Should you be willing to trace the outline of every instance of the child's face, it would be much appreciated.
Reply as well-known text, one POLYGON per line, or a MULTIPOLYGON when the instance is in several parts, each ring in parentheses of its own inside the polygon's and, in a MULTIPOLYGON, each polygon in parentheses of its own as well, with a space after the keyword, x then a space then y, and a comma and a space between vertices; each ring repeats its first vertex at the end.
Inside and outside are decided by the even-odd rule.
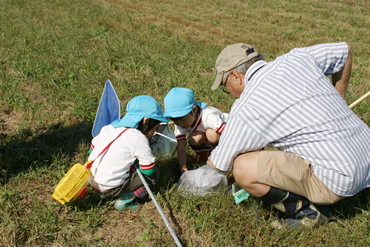
POLYGON ((159 127, 160 123, 157 124, 157 125, 145 134, 145 135, 148 139, 152 138, 154 134, 158 127, 159 127))
POLYGON ((173 122, 178 126, 184 129, 188 129, 189 128, 195 123, 196 119, 196 113, 197 109, 195 106, 192 111, 186 115, 180 118, 173 119, 173 122))

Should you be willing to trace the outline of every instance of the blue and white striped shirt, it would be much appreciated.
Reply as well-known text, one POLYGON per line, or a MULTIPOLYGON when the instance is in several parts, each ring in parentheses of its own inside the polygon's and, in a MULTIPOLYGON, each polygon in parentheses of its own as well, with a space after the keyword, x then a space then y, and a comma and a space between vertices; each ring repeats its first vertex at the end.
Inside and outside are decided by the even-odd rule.
POLYGON ((332 84, 327 76, 331 75, 342 69, 346 62, 348 54, 348 47, 346 43, 331 43, 302 48, 297 48, 271 62, 259 61, 252 65, 245 76, 245 88, 239 99, 233 104, 226 127, 221 137, 218 147, 212 152, 211 161, 218 169, 225 171, 232 169, 233 161, 238 154, 255 151, 267 145, 278 148, 283 151, 290 152, 310 161, 316 175, 331 191, 339 196, 351 196, 365 188, 370 186, 370 128, 355 115, 332 84), (248 82, 250 75, 264 65, 248 82))

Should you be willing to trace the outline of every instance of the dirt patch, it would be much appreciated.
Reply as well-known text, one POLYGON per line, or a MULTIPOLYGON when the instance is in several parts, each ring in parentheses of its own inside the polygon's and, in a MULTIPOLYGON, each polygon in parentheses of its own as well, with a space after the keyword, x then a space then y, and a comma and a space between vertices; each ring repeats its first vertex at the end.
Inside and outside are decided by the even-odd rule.
POLYGON ((4 111, 0 111, 0 130, 2 134, 11 132, 17 129, 22 118, 23 114, 23 112, 11 111, 8 110, 4 111))

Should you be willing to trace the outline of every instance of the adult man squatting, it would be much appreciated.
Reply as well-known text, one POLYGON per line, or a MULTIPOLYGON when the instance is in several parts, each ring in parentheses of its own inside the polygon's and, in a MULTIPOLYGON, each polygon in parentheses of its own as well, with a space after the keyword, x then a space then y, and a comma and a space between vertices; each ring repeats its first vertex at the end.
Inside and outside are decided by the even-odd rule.
POLYGON ((309 227, 326 222, 329 211, 328 206, 344 198, 349 197, 370 186, 370 128, 356 116, 346 104, 345 97, 351 71, 351 47, 344 43, 319 44, 314 46, 294 49, 271 62, 264 61, 262 55, 258 54, 252 46, 240 43, 228 46, 221 52, 216 61, 217 76, 211 89, 215 90, 222 84, 224 90, 237 98, 232 107, 226 127, 218 145, 209 158, 207 164, 222 171, 233 170, 234 178, 239 185, 253 196, 289 215, 290 219, 273 222, 273 227, 309 227), (266 146, 277 147, 280 151, 257 151, 266 146), (328 75, 332 75, 332 82, 329 81, 328 75))

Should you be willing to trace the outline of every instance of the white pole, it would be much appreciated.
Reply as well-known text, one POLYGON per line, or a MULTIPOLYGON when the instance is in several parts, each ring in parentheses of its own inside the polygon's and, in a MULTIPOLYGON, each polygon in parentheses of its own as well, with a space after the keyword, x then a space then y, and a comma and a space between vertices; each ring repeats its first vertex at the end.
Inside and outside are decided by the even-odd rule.
POLYGON ((349 108, 352 109, 352 108, 363 100, 370 95, 370 91, 364 95, 350 105, 349 108))
POLYGON ((141 173, 138 167, 135 164, 135 167, 140 178, 149 194, 153 201, 164 222, 166 225, 177 245, 177 246, 182 247, 182 246, 174 231, 168 221, 161 208, 156 200, 145 179, 141 173))
POLYGON ((161 133, 157 132, 155 132, 154 135, 158 135, 168 139, 172 141, 173 142, 177 142, 177 140, 169 137, 161 133))

